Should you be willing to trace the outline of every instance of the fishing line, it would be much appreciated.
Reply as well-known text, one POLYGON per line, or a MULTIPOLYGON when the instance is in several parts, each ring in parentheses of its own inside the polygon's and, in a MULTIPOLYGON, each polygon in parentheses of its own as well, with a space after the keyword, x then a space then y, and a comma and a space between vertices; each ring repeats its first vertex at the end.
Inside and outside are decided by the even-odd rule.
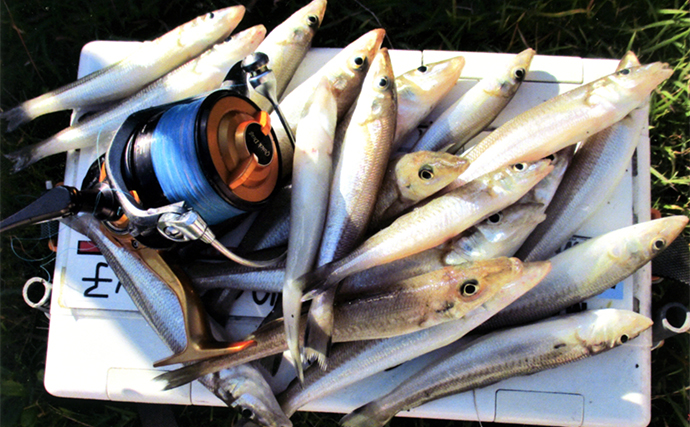
POLYGON ((479 412, 476 395, 476 389, 472 389, 473 401, 475 411, 477 416, 477 420, 479 424, 479 427, 483 427, 482 424, 480 417, 479 412))

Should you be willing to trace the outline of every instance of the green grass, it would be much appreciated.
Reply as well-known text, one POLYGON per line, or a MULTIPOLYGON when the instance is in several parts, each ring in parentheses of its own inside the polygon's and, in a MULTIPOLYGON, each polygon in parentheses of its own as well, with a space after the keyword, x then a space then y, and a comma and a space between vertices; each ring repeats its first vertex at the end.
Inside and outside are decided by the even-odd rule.
MULTIPOLYGON (((331 1, 323 25, 313 44, 319 47, 341 47, 364 32, 380 26, 387 30, 386 46, 398 49, 435 49, 515 53, 532 46, 541 54, 618 58, 628 49, 635 50, 642 62, 667 61, 675 70, 673 77, 664 83, 652 98, 650 129, 652 157, 652 205, 665 215, 690 214, 690 87, 690 9, 686 1, 608 1, 464 2, 457 0, 439 1, 432 7, 416 0, 331 1)), ((95 39, 128 40, 151 39, 199 14, 225 6, 228 2, 168 0, 162 1, 102 0, 80 1, 34 0, 3 0, 0 9, 1 106, 3 110, 75 79, 80 48, 95 39)), ((29 309, 21 299, 21 285, 32 276, 48 277, 50 252, 37 227, 0 236, 1 360, 0 377, 2 426, 139 426, 136 404, 65 399, 48 396, 42 385, 48 322, 42 313, 29 309)), ((670 338, 664 346, 653 353, 652 427, 688 425, 688 336, 670 338)), ((46 180, 60 181, 64 167, 64 156, 43 160, 22 173, 10 176, 8 162, 0 158, 1 217, 7 216, 41 193, 46 180)), ((2 134, 1 149, 3 154, 50 136, 68 125, 69 113, 58 113, 40 118, 10 134, 2 134)), ((242 2, 253 5, 240 28, 262 23, 270 30, 304 2, 254 0, 242 2)), ((236 420, 236 413, 229 408, 173 407, 180 425, 229 426, 236 420)), ((668 299, 688 303, 687 286, 667 280, 653 287, 655 308, 668 299)), ((340 416, 298 413, 293 418, 295 425, 334 426, 340 416)), ((478 424, 441 421, 394 419, 392 425, 437 426, 478 424)))

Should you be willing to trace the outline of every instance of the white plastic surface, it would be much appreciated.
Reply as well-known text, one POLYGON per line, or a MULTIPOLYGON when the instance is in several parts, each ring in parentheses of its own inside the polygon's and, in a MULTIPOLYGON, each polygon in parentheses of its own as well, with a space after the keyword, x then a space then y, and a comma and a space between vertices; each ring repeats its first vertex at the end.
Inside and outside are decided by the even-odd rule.
MULTIPOLYGON (((84 237, 62 226, 60 234, 53 295, 45 378, 46 390, 57 396, 180 404, 223 405, 221 401, 197 383, 167 392, 158 391, 149 380, 159 371, 152 368, 153 362, 171 354, 136 309, 101 256, 77 254, 84 237)), ((474 392, 469 392, 435 401, 399 416, 476 420, 514 422, 544 425, 647 426, 650 414, 650 335, 646 333, 639 338, 602 355, 530 376, 510 379, 474 392)), ((618 61, 536 55, 525 81, 514 99, 489 128, 495 128, 517 114, 558 94, 614 71, 618 61)), ((649 140, 645 128, 635 157, 637 176, 630 167, 612 199, 577 234, 576 241, 649 219, 649 140)), ((458 84, 428 119, 433 119, 470 87, 488 70, 509 58, 509 54, 427 51, 393 51, 391 56, 396 74, 453 56, 464 55, 467 62, 458 84)), ((388 390, 401 378, 395 368, 308 405, 303 410, 331 412, 347 412, 388 390)), ((650 316, 650 268, 646 267, 605 294, 587 301, 587 308, 613 307, 638 310, 650 316)), ((79 74, 84 75, 122 57, 133 44, 129 42, 95 42, 84 46, 80 60, 79 74)), ((68 154, 65 184, 78 186, 95 156, 93 149, 68 154)), ((339 49, 313 49, 298 70, 288 90, 313 73, 318 67, 337 53, 339 49)), ((268 295, 246 293, 233 314, 243 316, 267 312, 272 299, 268 295), (265 307, 248 307, 252 300, 262 302, 265 307)), ((280 371, 285 378, 292 375, 292 368, 284 362, 280 371)), ((270 381, 280 387, 286 380, 281 378, 270 381)))

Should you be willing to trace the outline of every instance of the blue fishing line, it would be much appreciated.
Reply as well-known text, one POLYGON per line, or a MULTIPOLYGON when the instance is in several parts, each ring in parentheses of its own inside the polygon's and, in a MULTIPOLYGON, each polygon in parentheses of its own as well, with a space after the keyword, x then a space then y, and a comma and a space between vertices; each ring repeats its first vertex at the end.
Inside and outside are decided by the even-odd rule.
POLYGON ((232 206, 221 197, 211 186, 201 169, 195 145, 195 125, 197 115, 202 99, 189 103, 179 104, 171 108, 161 116, 152 135, 154 141, 151 145, 151 159, 155 174, 166 198, 172 202, 186 201, 209 225, 216 224, 244 212, 232 206))

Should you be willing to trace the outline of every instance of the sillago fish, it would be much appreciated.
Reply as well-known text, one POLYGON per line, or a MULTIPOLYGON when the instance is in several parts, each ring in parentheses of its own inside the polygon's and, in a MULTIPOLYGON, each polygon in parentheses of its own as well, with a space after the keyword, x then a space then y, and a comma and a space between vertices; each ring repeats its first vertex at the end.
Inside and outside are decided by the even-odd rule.
MULTIPOLYGON (((397 94, 394 75, 388 49, 382 48, 375 55, 354 105, 339 125, 334 142, 334 155, 335 169, 331 183, 327 217, 319 251, 317 265, 321 265, 343 256, 361 243, 367 231, 392 148, 397 116, 397 94)), ((323 364, 329 345, 333 323, 332 304, 334 292, 320 297, 311 303, 305 339, 305 351, 309 357, 316 357, 323 364)), ((295 279, 294 286, 304 292, 303 282, 295 279)))
POLYGON ((673 73, 667 64, 657 62, 649 65, 624 69, 564 93, 548 100, 511 119, 482 140, 463 156, 471 162, 470 166, 448 189, 462 185, 490 171, 511 163, 542 158, 567 146, 574 144, 620 120, 642 103, 653 89, 673 73))
POLYGON ((328 82, 324 79, 316 88, 309 106, 305 108, 305 114, 298 123, 293 164, 292 185, 292 197, 290 217, 290 231, 282 299, 286 338, 290 353, 301 379, 302 365, 299 344, 299 321, 302 303, 302 289, 295 287, 294 280, 312 269, 317 257, 326 218, 330 187, 325 183, 330 183, 333 174, 332 161, 333 142, 335 134, 337 109, 335 97, 328 82))
POLYGON ((387 394, 353 411, 341 420, 342 426, 383 426, 400 411, 417 407, 427 402, 461 392, 487 386, 508 378, 530 374, 553 368, 598 354, 623 344, 636 337, 652 325, 651 319, 631 311, 612 309, 602 309, 564 316, 530 325, 495 332, 480 338, 458 349, 457 353, 431 364, 387 394))
POLYGON ((462 318, 416 332, 386 339, 343 343, 335 345, 329 357, 328 367, 326 371, 312 367, 305 371, 304 387, 294 381, 279 398, 282 408, 288 416, 307 403, 382 371, 447 345, 461 338, 536 285, 550 270, 549 262, 523 263, 514 258, 509 258, 511 267, 504 271, 495 283, 500 283, 501 290, 491 298, 467 312, 462 318))
MULTIPOLYGON (((366 340, 403 334, 424 329, 460 318, 475 308, 490 301, 506 287, 510 288, 517 277, 524 275, 522 263, 515 259, 504 258, 451 267, 434 272, 418 276, 387 287, 379 293, 361 294, 350 299, 338 300, 335 309, 335 320, 333 334, 334 342, 366 340)), ((256 345, 234 354, 202 361, 157 377, 167 382, 166 389, 174 388, 191 381, 202 375, 285 351, 287 347, 282 319, 264 325, 247 339, 256 341, 256 345)))
POLYGON ((672 216, 622 228, 585 241, 570 248, 551 258, 552 270, 542 283, 482 326, 480 330, 488 330, 509 325, 524 323, 555 314, 577 303, 601 293, 625 279, 651 260, 669 245, 682 231, 689 219, 684 216, 672 216))
POLYGON ((575 145, 571 145, 555 153, 551 154, 548 158, 552 158, 552 163, 555 169, 538 183, 524 196, 516 203, 535 203, 542 204, 545 211, 554 196, 572 159, 575 152, 575 145))
POLYGON ((467 185, 435 198, 428 203, 400 217, 389 226, 368 239, 352 253, 337 261, 325 265, 299 278, 305 281, 305 297, 309 297, 334 285, 353 273, 402 258, 442 244, 486 217, 508 206, 516 201, 553 169, 549 160, 540 160, 530 164, 516 164, 488 174, 467 185))
POLYGON ((457 156, 447 153, 428 151, 420 151, 396 157, 390 161, 383 179, 372 215, 370 227, 371 230, 378 230, 384 221, 394 218, 416 203, 429 197, 446 186, 468 167, 467 161, 457 156))
POLYGON ((45 157, 70 150, 94 146, 98 147, 98 152, 104 152, 121 124, 131 113, 151 107, 177 101, 204 93, 218 88, 232 65, 254 51, 265 35, 265 28, 259 25, 234 35, 229 41, 216 45, 205 53, 170 72, 116 105, 87 118, 43 141, 23 148, 7 155, 14 163, 12 171, 16 172, 45 157))
POLYGON ((282 292, 285 275, 285 262, 281 261, 269 267, 259 268, 243 266, 232 261, 206 262, 197 261, 188 265, 181 265, 189 277, 192 284, 197 290, 204 290, 224 288, 251 291, 275 293, 282 292))
MULTIPOLYGON (((270 31, 264 40, 257 48, 257 52, 265 53, 269 59, 268 67, 272 70, 276 80, 276 103, 280 99, 297 69, 311 46, 312 40, 316 32, 322 23, 327 4, 327 0, 312 0, 311 2, 294 13, 283 22, 270 31)), ((249 98, 256 103, 262 110, 270 113, 273 109, 271 103, 262 96, 251 90, 249 98)))
POLYGON ((398 93, 398 117, 396 123, 396 130, 393 145, 393 151, 397 150, 407 137, 450 91, 456 84, 466 60, 462 57, 457 57, 451 59, 421 66, 396 77, 396 89, 398 93))
POLYGON ((536 225, 545 219, 543 211, 543 205, 539 203, 516 203, 488 217, 448 243, 449 250, 442 259, 448 264, 456 264, 474 260, 494 258, 500 256, 512 256, 536 225))
MULTIPOLYGON (((551 205, 547 209, 547 219, 535 229, 518 252, 519 258, 532 260, 549 258, 560 247, 604 204, 608 201, 622 179, 638 144, 643 129, 641 125, 649 113, 648 103, 644 102, 620 121, 592 136, 582 143, 574 157, 571 165, 565 173, 562 186, 556 193, 551 205)), ((639 64, 633 53, 629 52, 618 65, 618 70, 639 64)))
MULTIPOLYGON (((60 220, 66 225, 89 238, 99 249, 138 309, 152 328, 173 352, 179 352, 187 345, 182 311, 178 298, 160 276, 133 254, 134 251, 113 240, 106 235, 99 221, 89 214, 77 215, 60 220)), ((245 365, 223 370, 216 373, 199 378, 200 382, 229 406, 239 405, 251 411, 253 419, 265 426, 286 427, 292 426, 290 422, 281 411, 268 384, 255 368, 245 365)))
MULTIPOLYGON (((298 122, 302 115, 307 101, 322 78, 326 78, 330 84, 336 96, 338 112, 337 116, 339 122, 350 108, 359 93, 364 79, 375 55, 381 45, 385 33, 384 29, 376 29, 366 33, 347 46, 309 78, 295 88, 281 100, 280 107, 293 133, 298 122)), ((291 172, 293 149, 282 126, 273 126, 283 157, 283 174, 288 176, 291 172)), ((277 113, 273 112, 270 117, 273 124, 281 123, 277 113)))
POLYGON ((528 48, 507 62, 506 66, 483 78, 475 85, 442 113, 425 132, 414 146, 412 151, 429 150, 438 150, 451 144, 452 146, 447 151, 455 154, 470 140, 490 124, 512 99, 526 76, 535 53, 533 49, 528 48))
POLYGON ((217 42, 226 38, 235 28, 243 18, 245 10, 244 6, 235 6, 214 11, 200 16, 191 21, 179 26, 155 40, 142 43, 123 59, 107 67, 83 77, 72 83, 27 101, 12 109, 0 114, 0 118, 8 120, 8 132, 24 123, 44 114, 67 109, 80 109, 101 105, 127 97, 179 66, 197 56, 217 42))

